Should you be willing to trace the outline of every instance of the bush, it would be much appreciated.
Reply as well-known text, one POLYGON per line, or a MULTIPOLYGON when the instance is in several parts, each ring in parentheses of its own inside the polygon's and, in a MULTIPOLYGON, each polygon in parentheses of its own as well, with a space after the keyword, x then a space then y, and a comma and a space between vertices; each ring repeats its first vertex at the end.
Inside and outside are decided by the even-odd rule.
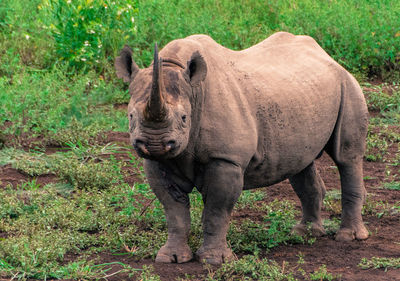
POLYGON ((134 21, 138 10, 131 5, 133 1, 125 0, 114 1, 106 0, 101 0, 97 1, 91 0, 46 0, 40 7, 44 12, 43 22, 49 28, 54 39, 56 52, 60 60, 67 61, 69 65, 79 69, 83 68, 88 69, 95 67, 100 67, 100 61, 109 57, 113 59, 120 46, 121 40, 130 40, 136 32, 134 21))
POLYGON ((138 29, 137 38, 132 42, 137 48, 139 62, 144 61, 147 65, 151 60, 151 54, 148 50, 155 40, 163 45, 173 39, 180 38, 197 33, 203 33, 208 34, 218 42, 225 46, 236 50, 246 48, 259 42, 276 31, 285 31, 312 36, 332 57, 350 71, 360 73, 366 76, 395 77, 400 70, 400 1, 359 1, 355 0, 341 1, 322 1, 308 0, 290 1, 286 0, 278 1, 243 0, 239 1, 220 0, 190 1, 140 1, 137 25, 138 29))

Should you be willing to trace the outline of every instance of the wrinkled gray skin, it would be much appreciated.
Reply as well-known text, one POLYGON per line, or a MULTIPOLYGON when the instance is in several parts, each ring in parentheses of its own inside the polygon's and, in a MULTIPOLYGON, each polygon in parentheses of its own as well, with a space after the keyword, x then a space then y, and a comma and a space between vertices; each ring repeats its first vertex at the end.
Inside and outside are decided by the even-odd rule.
POLYGON ((166 45, 149 68, 139 69, 132 59, 132 52, 127 46, 123 49, 115 64, 118 76, 130 84, 131 98, 128 109, 131 139, 133 145, 140 156, 145 158, 144 167, 151 187, 165 208, 168 227, 168 240, 158 253, 155 262, 188 262, 193 256, 187 242, 190 226, 188 193, 195 187, 202 193, 204 203, 203 218, 204 242, 195 255, 197 259, 216 265, 232 258, 232 251, 227 247, 226 235, 232 210, 243 189, 249 189, 271 185, 288 178, 301 201, 303 212, 303 218, 293 231, 303 235, 306 231, 306 224, 310 223, 313 234, 319 236, 324 234, 321 217, 321 206, 326 190, 313 161, 324 151, 328 153, 337 165, 340 173, 342 194, 342 224, 336 235, 336 241, 349 241, 355 239, 367 239, 368 233, 361 218, 361 210, 365 196, 362 171, 362 159, 364 153, 368 119, 367 107, 360 87, 353 77, 322 50, 312 38, 280 32, 273 35, 257 45, 242 51, 233 51, 223 47, 206 35, 196 35, 173 41, 166 45))

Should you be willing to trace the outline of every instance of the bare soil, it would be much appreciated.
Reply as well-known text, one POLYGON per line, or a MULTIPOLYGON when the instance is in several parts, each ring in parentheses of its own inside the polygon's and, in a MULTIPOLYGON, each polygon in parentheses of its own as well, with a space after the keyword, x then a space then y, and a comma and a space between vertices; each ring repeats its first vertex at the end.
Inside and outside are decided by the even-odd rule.
MULTIPOLYGON (((400 214, 393 214, 379 218, 375 215, 364 215, 363 218, 371 235, 366 241, 356 241, 341 243, 335 241, 333 235, 329 235, 317 239, 312 245, 307 244, 283 245, 264 252, 260 256, 275 260, 282 265, 284 261, 289 262, 289 270, 295 268, 299 259, 299 255, 303 256, 305 263, 300 266, 309 274, 325 263, 329 272, 335 274, 341 274, 341 280, 400 280, 400 269, 390 269, 386 272, 382 269, 361 269, 358 265, 362 258, 383 257, 400 257, 400 214)), ((120 262, 139 269, 144 265, 152 265, 162 280, 176 280, 189 275, 191 280, 204 280, 208 271, 201 263, 194 261, 183 264, 156 264, 153 260, 147 259, 138 261, 130 255, 114 255, 109 252, 104 252, 97 255, 96 259, 99 263, 120 262)), ((391 175, 398 173, 398 167, 391 167, 387 168, 384 162, 370 162, 364 161, 365 187, 373 200, 386 202, 392 204, 400 201, 400 191, 381 189, 383 182, 392 180, 387 175, 388 168, 391 175)), ((340 188, 338 172, 330 158, 325 154, 315 162, 328 190, 340 188)), ((280 183, 263 189, 267 195, 265 200, 270 201, 277 199, 288 199, 296 202, 296 208, 301 209, 299 201, 287 180, 280 183)), ((31 178, 8 165, 0 167, 0 186, 10 184, 14 186, 31 178)), ((125 133, 107 132, 105 138, 107 142, 129 144, 129 136, 125 133)), ((232 215, 237 218, 248 217, 257 220, 262 214, 252 210, 243 210, 232 215)), ((55 175, 44 175, 36 178, 39 185, 59 181, 55 175)), ((108 278, 108 280, 126 280, 131 278, 125 274, 117 274, 108 278)), ((397 150, 397 142, 389 147, 389 155, 394 155, 397 150)), ((123 268, 115 264, 109 274, 116 272, 123 268)), ((325 219, 335 216, 325 210, 323 214, 325 219)), ((127 182, 132 183, 137 180, 134 176, 126 178, 127 182)), ((76 257, 67 255, 66 261, 75 259, 76 257)), ((297 277, 302 280, 300 273, 297 277)), ((0 237, 4 236, 4 233, 0 233, 0 237)), ((121 157, 119 154, 114 157, 121 157)))

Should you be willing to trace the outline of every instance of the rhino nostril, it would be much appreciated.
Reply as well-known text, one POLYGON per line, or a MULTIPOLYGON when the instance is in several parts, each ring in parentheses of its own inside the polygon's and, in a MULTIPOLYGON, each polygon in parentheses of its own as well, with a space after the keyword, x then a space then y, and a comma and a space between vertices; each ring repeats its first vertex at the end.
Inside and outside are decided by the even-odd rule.
POLYGON ((167 142, 165 146, 165 149, 167 152, 175 148, 176 146, 176 142, 175 140, 171 140, 167 142))
POLYGON ((147 155, 149 155, 149 153, 147 149, 144 141, 140 139, 135 139, 133 145, 135 148, 135 149, 139 150, 143 153, 147 155))

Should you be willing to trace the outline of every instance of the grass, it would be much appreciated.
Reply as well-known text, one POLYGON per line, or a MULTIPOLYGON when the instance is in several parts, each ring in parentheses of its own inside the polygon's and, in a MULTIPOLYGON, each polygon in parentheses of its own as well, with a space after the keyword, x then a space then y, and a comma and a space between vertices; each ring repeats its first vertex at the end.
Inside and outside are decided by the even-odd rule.
MULTIPOLYGON (((376 216, 380 218, 384 216, 396 216, 398 213, 398 204, 390 204, 385 201, 374 199, 375 195, 368 192, 362 211, 362 215, 372 215, 376 216)), ((341 195, 340 191, 335 189, 327 191, 324 201, 324 209, 330 213, 337 216, 341 214, 341 208, 342 210, 341 201, 341 195)), ((328 227, 327 232, 335 232, 332 230, 338 229, 336 221, 331 222, 327 221, 326 224, 328 227)))
POLYGON ((385 272, 389 269, 393 269, 400 268, 400 258, 396 258, 376 257, 372 257, 371 259, 363 258, 359 264, 358 266, 362 268, 362 269, 377 268, 382 268, 386 271, 385 272))
MULTIPOLYGON (((136 61, 141 68, 151 64, 154 41, 163 46, 174 39, 197 33, 210 34, 217 42, 235 50, 243 49, 257 43, 276 31, 285 31, 312 36, 335 59, 359 78, 378 78, 389 82, 382 85, 374 85, 364 82, 369 110, 376 113, 371 119, 368 136, 366 160, 386 163, 387 171, 393 173, 383 187, 397 192, 400 151, 392 156, 393 146, 399 145, 400 137, 397 128, 400 121, 399 55, 400 49, 400 4, 394 1, 296 1, 214 1, 160 0, 156 1, 19 0, 0 2, 0 166, 9 165, 26 175, 26 180, 17 185, 0 189, 0 277, 24 280, 29 278, 100 279, 110 275, 110 268, 118 265, 121 273, 143 280, 160 280, 151 267, 144 267, 139 271, 125 264, 102 264, 91 258, 102 251, 130 255, 136 259, 153 258, 166 239, 166 225, 164 211, 147 184, 140 159, 135 158, 125 147, 105 144, 106 131, 127 131, 128 123, 124 106, 129 100, 127 86, 116 80, 112 62, 122 46, 127 43, 133 48, 136 61), (56 178, 49 184, 40 184, 40 177, 50 174, 56 178), (48 146, 60 148, 54 154, 45 153, 48 146), (125 179, 133 174, 136 181, 129 186, 125 179), (75 260, 67 262, 67 255, 77 255, 75 260)), ((291 201, 274 201, 267 204, 265 191, 244 191, 238 202, 236 212, 249 210, 261 215, 253 219, 233 219, 227 238, 236 254, 260 253, 280 245, 296 243, 312 243, 316 240, 291 236, 290 231, 299 213, 291 201)), ((311 280, 331 280, 335 278, 323 265, 308 275, 297 265, 284 268, 273 261, 254 255, 248 255, 217 270, 210 270, 207 279, 258 279, 291 280, 299 275, 311 280)), ((203 204, 200 192, 190 194, 192 227, 188 245, 195 251, 202 241, 201 215, 203 204)), ((391 205, 369 197, 363 213, 379 216, 392 216, 400 213, 398 204, 391 205)), ((325 200, 325 210, 334 215, 340 214, 340 194, 331 190, 325 200)), ((335 216, 323 223, 329 234, 333 234, 341 223, 335 216)), ((390 265, 394 260, 363 261, 364 266, 390 265)))
MULTIPOLYGON (((99 78, 94 72, 71 78, 66 78, 63 69, 58 69, 50 72, 38 73, 32 73, 24 71, 13 76, 13 82, 0 78, 0 98, 1 102, 0 109, 2 113, 0 117, 0 123, 6 122, 11 125, 6 126, 4 133, 16 136, 27 136, 31 137, 40 136, 44 139, 44 144, 53 145, 64 145, 68 142, 77 143, 77 142, 86 143, 92 142, 101 132, 113 130, 124 131, 127 126, 126 112, 114 110, 113 104, 127 99, 120 98, 125 96, 124 92, 117 90, 99 78)), ((19 138, 14 138, 17 145, 19 138)))
POLYGON ((212 280, 287 280, 289 281, 296 280, 291 272, 284 272, 284 269, 280 266, 274 261, 266 259, 261 259, 256 256, 248 255, 236 261, 224 264, 218 270, 209 272, 207 280, 211 281, 212 280))
MULTIPOLYGON (((51 173, 58 177, 58 182, 45 185, 38 184, 36 180, 26 181, 15 187, 10 186, 0 190, 0 233, 7 233, 7 237, 0 240, 0 258, 4 265, 0 269, 1 275, 14 275, 21 279, 28 278, 77 278, 81 276, 89 277, 107 275, 104 271, 106 267, 94 267, 94 261, 87 258, 91 254, 106 251, 129 254, 139 259, 148 257, 153 258, 166 239, 166 226, 164 214, 161 205, 145 182, 137 182, 132 186, 127 185, 121 178, 122 161, 103 159, 112 151, 119 151, 118 147, 112 146, 98 147, 89 147, 81 145, 70 145, 70 150, 47 155, 41 152, 27 152, 15 149, 3 149, 0 154, 3 165, 8 164, 32 176, 36 176, 51 173), (76 254, 83 255, 81 259, 68 265, 62 265, 66 254, 76 254), (78 182, 75 170, 83 174, 78 182), (108 176, 101 178, 102 172, 108 176)), ((244 208, 261 211, 265 214, 259 223, 248 220, 233 221, 227 238, 235 252, 258 252, 262 249, 275 247, 283 243, 301 243, 300 238, 289 235, 297 214, 292 203, 285 201, 274 201, 268 205, 264 201, 264 191, 245 191, 239 200, 238 211, 244 208)), ((189 243, 193 251, 200 247, 202 232, 201 225, 202 199, 198 191, 190 194, 192 214, 192 229, 189 243)))
POLYGON ((386 189, 393 190, 400 190, 400 182, 398 181, 392 181, 394 182, 390 182, 384 183, 384 186, 382 186, 386 189))
POLYGON ((287 262, 283 262, 280 266, 276 261, 265 258, 260 258, 256 255, 247 255, 237 260, 223 264, 220 268, 216 269, 209 268, 208 273, 207 280, 267 280, 273 281, 280 280, 285 280, 289 281, 300 280, 322 280, 326 281, 337 280, 341 280, 341 276, 329 273, 325 264, 320 266, 317 270, 308 274, 300 266, 305 263, 301 256, 299 258, 296 265, 292 265, 287 262))
MULTIPOLYGON (((104 250, 115 251, 121 251, 125 245, 140 245, 134 255, 140 257, 153 256, 165 239, 165 220, 159 203, 152 202, 152 206, 145 208, 145 198, 143 190, 136 190, 125 184, 114 185, 105 190, 85 191, 66 184, 51 184, 38 188, 29 188, 24 184, 15 188, 8 188, 1 191, 1 200, 0 215, 2 223, 0 231, 11 235, 0 241, 0 257, 4 263, 12 267, 12 273, 22 277, 31 278, 66 278, 70 275, 61 275, 62 268, 61 264, 64 259, 66 253, 74 254, 93 253, 104 250), (152 231, 147 230, 140 224, 151 225, 152 231), (127 212, 133 208, 134 212, 127 212)), ((84 268, 90 265, 90 260, 83 259, 81 264, 84 268)), ((0 268, 2 274, 11 273, 4 268, 0 268)), ((89 273, 85 278, 91 278, 89 273)))
MULTIPOLYGON (((121 0, 112 2, 108 0, 94 1, 35 0, 28 3, 21 1, 3 1, 0 5, 0 126, 4 126, 4 134, 13 136, 14 145, 21 145, 21 136, 43 137, 36 145, 64 145, 68 142, 94 142, 101 132, 110 130, 125 131, 127 127, 125 112, 114 109, 113 104, 127 102, 130 98, 121 82, 116 79, 113 68, 113 61, 122 46, 127 43, 132 46, 136 62, 142 67, 150 64, 152 57, 152 45, 157 41, 161 47, 175 38, 180 38, 196 33, 207 33, 220 43, 235 50, 246 48, 257 43, 279 29, 297 34, 307 34, 315 38, 328 53, 350 70, 364 76, 397 77, 399 72, 398 65, 400 46, 400 33, 394 27, 399 25, 400 5, 391 1, 373 1, 360 3, 356 1, 317 2, 310 0, 303 0, 294 4, 289 1, 243 1, 209 0, 200 2, 186 1, 139 1, 121 0), (350 26, 342 23, 351 22, 355 23, 350 26), (377 25, 384 18, 385 24, 377 25)), ((379 90, 371 99, 373 105, 391 116, 392 122, 399 121, 399 90, 390 96, 379 90)), ((382 145, 372 135, 372 145, 382 145)))

